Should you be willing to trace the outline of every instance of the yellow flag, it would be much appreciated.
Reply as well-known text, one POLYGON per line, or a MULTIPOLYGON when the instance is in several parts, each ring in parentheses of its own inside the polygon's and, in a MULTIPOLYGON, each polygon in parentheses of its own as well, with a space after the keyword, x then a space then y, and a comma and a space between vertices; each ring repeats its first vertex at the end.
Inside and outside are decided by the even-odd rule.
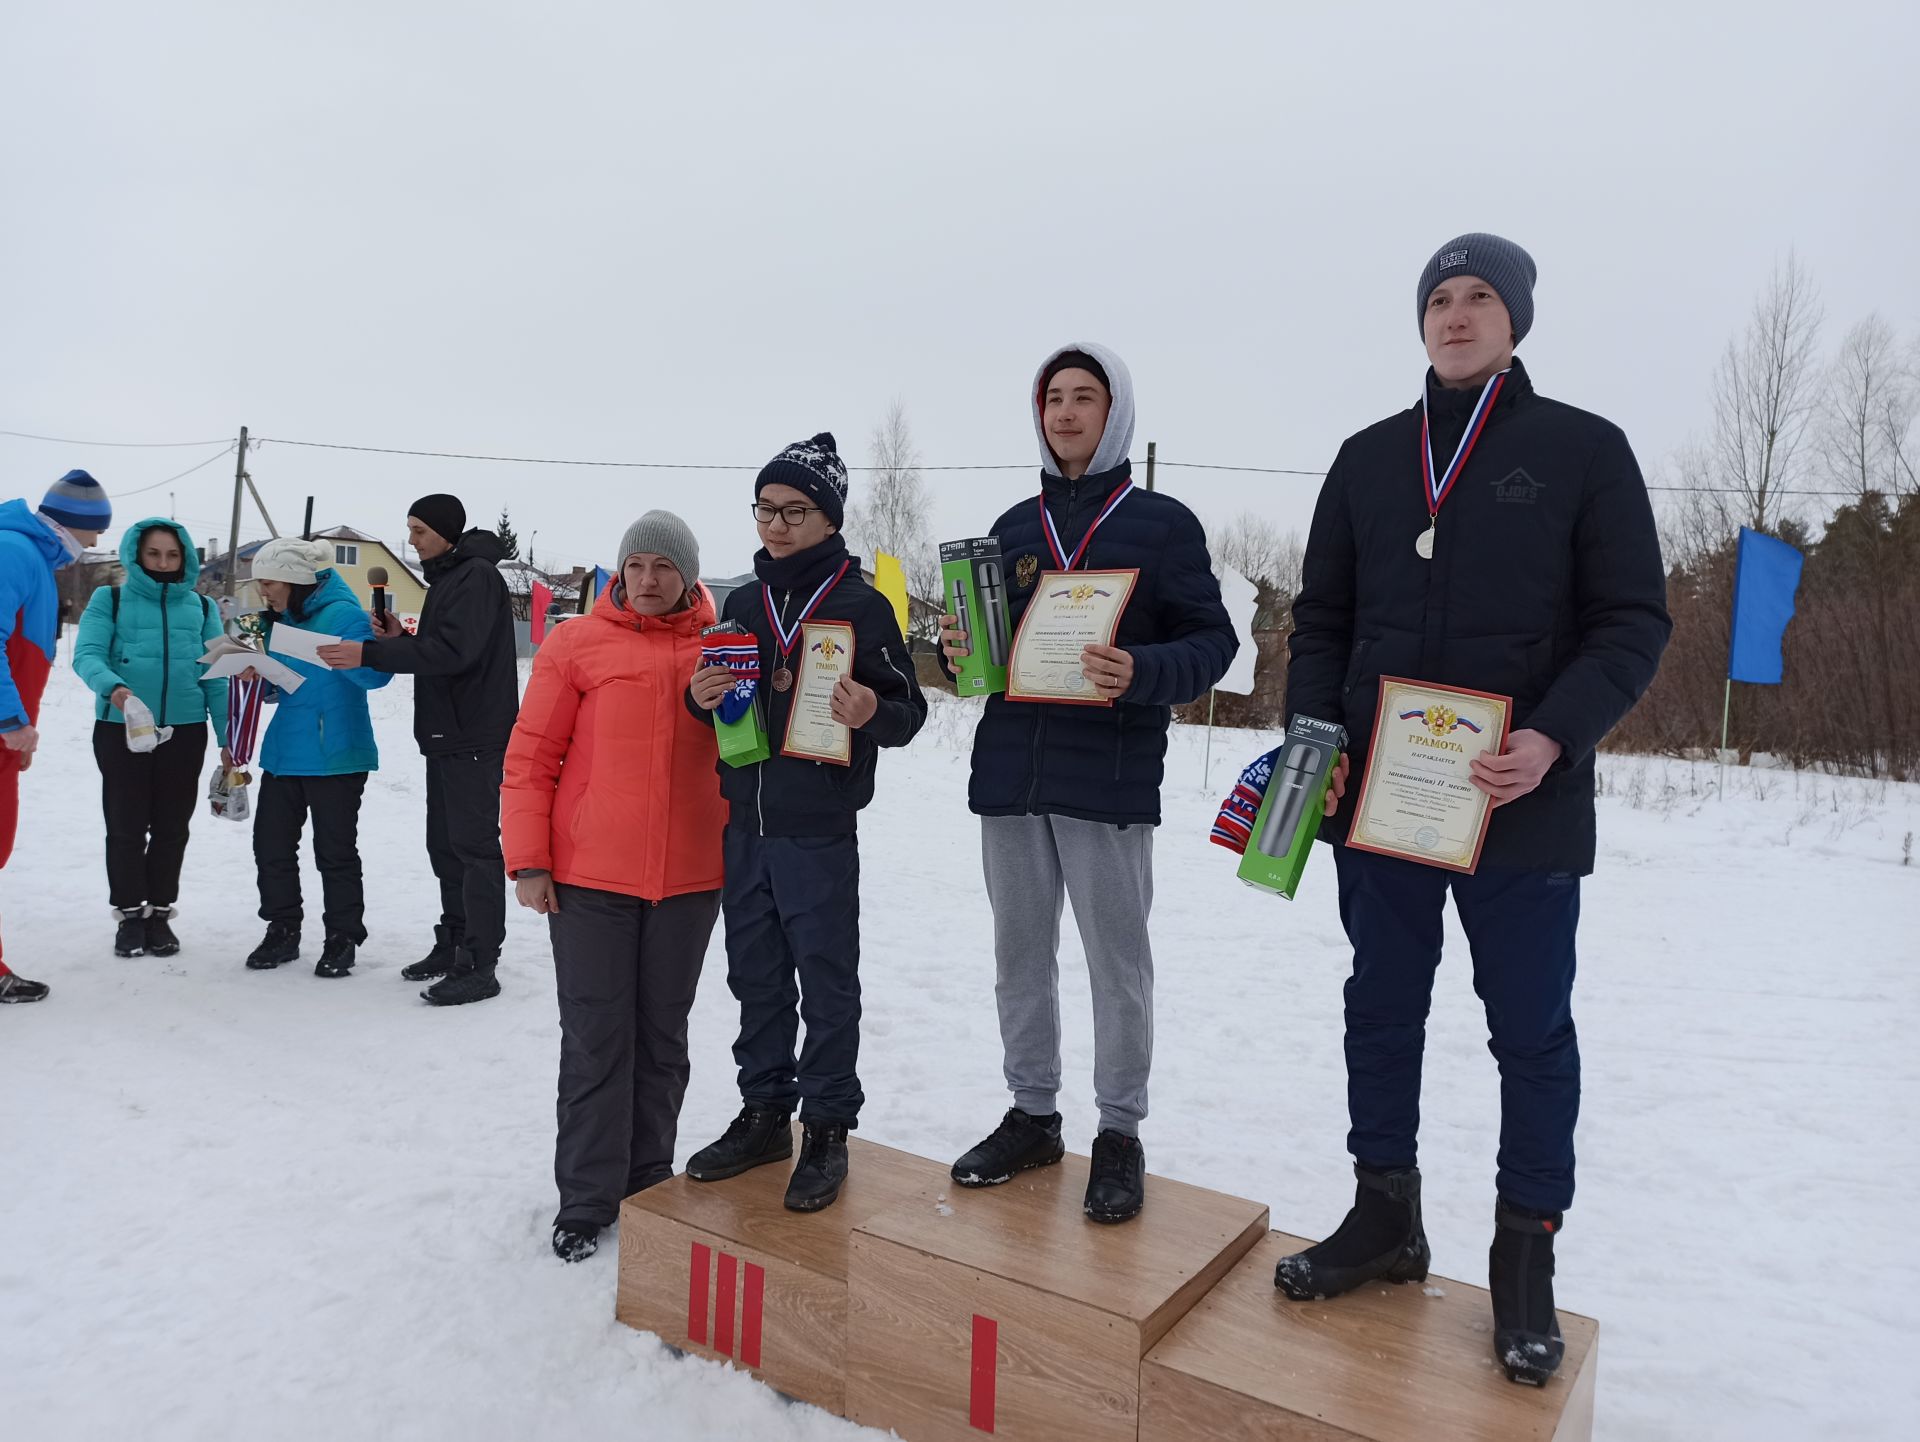
POLYGON ((909 595, 903 565, 897 557, 877 552, 874 561, 874 586, 876 591, 891 603, 903 638, 907 635, 909 619, 909 595))

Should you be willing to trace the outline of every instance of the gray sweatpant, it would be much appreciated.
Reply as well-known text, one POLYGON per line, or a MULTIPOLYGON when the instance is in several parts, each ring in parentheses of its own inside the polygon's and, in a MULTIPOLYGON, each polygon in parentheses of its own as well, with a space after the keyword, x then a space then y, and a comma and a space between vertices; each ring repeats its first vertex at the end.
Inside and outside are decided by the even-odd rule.
POLYGON ((1153 1032, 1152 1003, 1153 971, 1147 924, 1152 900, 1152 826, 1120 826, 1049 815, 982 817, 984 878, 994 914, 997 1004, 1005 1057, 1005 1076, 1016 1106, 1036 1116, 1055 1112, 1061 1072, 1061 1033, 1057 955, 1064 899, 1070 897, 1090 970, 1095 1038, 1094 1082, 1101 1127, 1134 1136, 1147 1111, 1153 1032))

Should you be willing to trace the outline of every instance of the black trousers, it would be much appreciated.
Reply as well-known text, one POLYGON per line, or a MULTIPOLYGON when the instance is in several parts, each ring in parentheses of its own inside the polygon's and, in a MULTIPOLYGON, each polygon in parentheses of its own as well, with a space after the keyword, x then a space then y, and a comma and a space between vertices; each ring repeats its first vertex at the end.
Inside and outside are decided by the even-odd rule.
POLYGON ((149 754, 128 751, 124 725, 96 720, 92 745, 102 779, 102 798, 106 829, 106 863, 111 906, 127 911, 144 905, 169 906, 178 899, 179 881, 192 818, 199 797, 200 767, 206 752, 209 727, 206 722, 175 726, 172 737, 149 754))
POLYGON ((427 790, 427 844, 431 865, 440 887, 442 934, 469 955, 474 964, 485 969, 495 966, 505 937, 505 874, 498 822, 505 750, 426 756, 427 790))
POLYGON ((288 777, 264 773, 254 811, 253 841, 261 903, 259 914, 264 920, 302 922, 303 914, 298 858, 299 841, 307 815, 312 814, 314 859, 323 883, 323 925, 328 935, 341 934, 358 945, 366 940, 362 867, 357 848, 358 817, 368 774, 361 772, 323 777, 288 777))
POLYGON ((688 1024, 703 960, 719 910, 718 890, 676 896, 657 903, 603 890, 561 885, 556 887, 559 910, 549 917, 561 1023, 555 1175, 561 1202, 555 1223, 598 1228, 614 1222, 621 1199, 671 1177, 678 1118, 689 1078, 688 1024))
POLYGON ((799 1109, 803 1117, 854 1123, 865 1100, 857 1073, 861 995, 859 976, 859 858, 857 836, 771 838, 758 836, 750 826, 730 822, 724 833, 726 942, 729 986, 740 1005, 741 1029, 734 1049, 742 1100, 764 1108, 799 1109), (802 1020, 807 1034, 797 1057, 795 1049, 802 1020))

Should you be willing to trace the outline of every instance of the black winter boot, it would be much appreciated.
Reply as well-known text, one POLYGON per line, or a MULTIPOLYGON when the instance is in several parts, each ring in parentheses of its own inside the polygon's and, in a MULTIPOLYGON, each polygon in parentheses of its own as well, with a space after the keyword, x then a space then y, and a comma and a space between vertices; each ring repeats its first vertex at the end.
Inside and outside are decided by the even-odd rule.
POLYGON ((1083 1204, 1084 1213, 1096 1223, 1117 1223, 1136 1217, 1144 1205, 1144 1150, 1138 1138, 1109 1129, 1098 1133, 1092 1148, 1090 1177, 1083 1204))
POLYGON ((298 956, 300 945, 300 924, 294 921, 276 920, 270 922, 264 939, 247 958, 246 965, 249 969, 271 969, 295 960, 298 956))
POLYGON ((1534 1212, 1512 1207, 1502 1198, 1496 1205, 1496 1234, 1490 1250, 1490 1287, 1494 1317, 1494 1353, 1512 1382, 1543 1387, 1560 1366, 1565 1349, 1553 1301, 1554 1237, 1562 1227, 1563 1214, 1534 1212))
POLYGON ((45 1000, 50 991, 46 984, 29 980, 10 971, 0 972, 0 1004, 23 1004, 45 1000))
POLYGON ((330 933, 325 938, 322 954, 315 968, 316 977, 335 978, 347 976, 354 966, 356 955, 356 944, 344 934, 330 933))
POLYGON ((599 1229, 573 1224, 556 1224, 552 1236, 552 1248, 557 1258, 567 1263, 577 1263, 587 1260, 597 1252, 599 1229))
POLYGON ((113 908, 113 914, 118 923, 114 947, 115 955, 121 957, 136 957, 144 954, 147 948, 146 927, 146 907, 141 906, 130 908, 113 908))
POLYGON ((1421 1218, 1419 1169, 1408 1168, 1387 1173, 1375 1172, 1355 1163, 1357 1183, 1355 1203, 1333 1236, 1299 1253, 1279 1260, 1274 1285, 1295 1301, 1321 1300, 1340 1295, 1375 1279, 1399 1284, 1426 1280, 1431 1257, 1421 1218))
POLYGON ((458 950, 453 967, 445 977, 420 993, 424 1000, 438 1006, 464 1005, 498 996, 501 989, 497 979, 495 962, 492 958, 482 963, 463 950, 458 950))
POLYGON ((1005 1183, 1018 1171, 1057 1164, 1064 1156, 1060 1113, 1034 1117, 1017 1107, 1009 1109, 995 1131, 952 1164, 951 1177, 962 1186, 983 1187, 1005 1183))
POLYGON ((787 1159, 792 1156, 791 1113, 783 1109, 759 1109, 749 1103, 744 1105, 721 1138, 694 1154, 687 1163, 687 1175, 696 1182, 710 1182, 731 1178, 758 1166, 787 1159))
POLYGON ((180 942, 168 923, 177 911, 170 905, 150 906, 147 910, 144 934, 146 950, 149 955, 163 957, 175 955, 180 949, 180 942))
POLYGON ((428 955, 417 962, 402 969, 400 975, 408 982, 431 981, 447 975, 454 967, 458 941, 445 925, 435 925, 435 942, 428 955))
POLYGON ((786 1209, 803 1212, 820 1211, 837 1199, 848 1172, 848 1125, 843 1122, 807 1118, 803 1123, 803 1138, 800 1158, 791 1177, 783 1200, 786 1209))

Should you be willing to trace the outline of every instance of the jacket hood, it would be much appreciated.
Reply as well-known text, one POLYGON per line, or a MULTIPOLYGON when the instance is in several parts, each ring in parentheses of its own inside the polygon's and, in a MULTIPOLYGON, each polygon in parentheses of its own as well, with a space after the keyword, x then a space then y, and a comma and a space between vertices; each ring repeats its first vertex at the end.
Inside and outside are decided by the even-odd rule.
POLYGON ((697 583, 692 594, 692 606, 660 617, 639 617, 627 607, 624 582, 617 581, 605 588, 590 612, 594 619, 617 625, 624 629, 644 631, 663 629, 693 632, 717 622, 717 609, 711 594, 703 583, 697 583))
POLYGON ((1130 372, 1119 356, 1102 344, 1082 341, 1055 347, 1037 369, 1030 390, 1034 423, 1045 472, 1052 475, 1062 474, 1045 434, 1043 380, 1049 367, 1065 352, 1080 351, 1098 360, 1108 376, 1111 399, 1109 417, 1098 447, 1087 467, 1088 475, 1113 470, 1128 459, 1135 428, 1135 397, 1130 372))
POLYGON ((119 545, 119 556, 126 573, 128 586, 149 587, 158 585, 141 569, 138 560, 138 552, 144 533, 153 527, 163 527, 172 531, 178 539, 183 552, 183 573, 180 583, 191 590, 200 575, 201 564, 191 536, 185 527, 168 518, 154 516, 140 520, 128 527, 119 545))
POLYGON ((14 499, 0 505, 0 531, 12 531, 27 537, 38 549, 52 568, 59 568, 67 563, 66 552, 59 539, 47 524, 24 499, 14 499))
POLYGON ((482 529, 471 529, 461 536, 456 547, 457 554, 496 564, 507 558, 507 550, 496 533, 482 529))

